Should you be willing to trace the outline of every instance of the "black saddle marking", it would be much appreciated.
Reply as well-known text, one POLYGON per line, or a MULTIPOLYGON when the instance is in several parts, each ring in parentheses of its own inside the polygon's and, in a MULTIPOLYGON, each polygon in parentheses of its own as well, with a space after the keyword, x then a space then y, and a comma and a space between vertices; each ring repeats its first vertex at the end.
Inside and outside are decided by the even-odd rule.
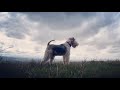
POLYGON ((56 45, 52 48, 53 50, 53 55, 64 55, 65 54, 67 50, 65 46, 62 44, 58 45, 56 45))

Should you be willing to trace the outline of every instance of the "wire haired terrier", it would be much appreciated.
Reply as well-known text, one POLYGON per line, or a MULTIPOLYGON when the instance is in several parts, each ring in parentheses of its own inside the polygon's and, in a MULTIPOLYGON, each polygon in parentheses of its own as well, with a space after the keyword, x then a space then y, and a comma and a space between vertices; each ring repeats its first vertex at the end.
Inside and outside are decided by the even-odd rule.
POLYGON ((75 47, 79 45, 75 39, 76 38, 72 37, 68 39, 65 43, 58 45, 51 44, 49 43, 56 40, 52 40, 48 42, 46 50, 44 56, 42 63, 43 64, 47 63, 50 58, 50 63, 51 65, 53 61, 55 57, 56 56, 63 56, 63 63, 65 64, 69 64, 70 54, 70 48, 72 45, 73 48, 77 48, 75 47))

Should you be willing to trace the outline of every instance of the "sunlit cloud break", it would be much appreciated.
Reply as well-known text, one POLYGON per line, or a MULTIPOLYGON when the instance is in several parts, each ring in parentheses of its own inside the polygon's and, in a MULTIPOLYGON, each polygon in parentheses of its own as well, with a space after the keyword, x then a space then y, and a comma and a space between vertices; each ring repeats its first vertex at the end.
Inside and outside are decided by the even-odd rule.
MULTIPOLYGON (((23 56, 30 57, 28 56, 43 58, 44 52, 48 42, 49 41, 53 39, 57 40, 51 43, 60 44, 65 42, 69 37, 75 37, 79 44, 79 45, 76 49, 71 48, 71 56, 70 56, 72 60, 80 60, 85 58, 90 59, 94 58, 103 59, 115 59, 120 58, 120 13, 118 12, 22 12, 0 12, 0 54, 4 55, 23 56), (11 46, 13 47, 11 48, 7 48, 11 46)), ((58 58, 63 58, 61 57, 55 57, 58 58)))

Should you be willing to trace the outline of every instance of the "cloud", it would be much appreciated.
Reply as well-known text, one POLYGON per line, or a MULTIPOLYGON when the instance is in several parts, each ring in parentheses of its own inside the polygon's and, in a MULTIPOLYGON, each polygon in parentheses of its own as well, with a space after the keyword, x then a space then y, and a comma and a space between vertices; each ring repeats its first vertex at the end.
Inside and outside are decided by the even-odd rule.
POLYGON ((32 39, 41 43, 42 41, 43 43, 48 41, 48 37, 50 39, 62 39, 73 36, 77 38, 79 38, 79 40, 83 40, 90 37, 95 35, 96 34, 104 27, 109 26, 113 23, 114 23, 116 19, 114 18, 116 14, 117 13, 90 13, 86 12, 86 13, 81 12, 76 13, 72 12, 74 13, 57 12, 59 13, 51 12, 52 13, 47 12, 41 13, 41 12, 39 13, 25 13, 31 21, 34 21, 38 23, 39 23, 37 28, 36 26, 36 37, 35 37, 32 39))
POLYGON ((25 15, 17 13, 13 12, 15 13, 10 12, 12 13, 6 13, 4 17, 5 18, 8 16, 10 17, 8 19, 2 19, 0 23, 0 27, 1 27, 0 31, 5 32, 8 37, 20 39, 24 39, 26 34, 29 34, 29 28, 28 30, 29 25, 30 24, 26 22, 27 18, 26 19, 25 15))
POLYGON ((0 12, 0 22, 7 21, 9 19, 10 15, 9 16, 8 12, 0 12))
POLYGON ((96 13, 91 13, 79 12, 81 13, 73 12, 39 12, 35 13, 31 12, 28 12, 23 14, 26 14, 31 21, 35 21, 44 23, 46 25, 53 30, 68 30, 75 27, 79 26, 84 20, 84 19, 88 19, 89 21, 89 18, 93 17, 95 14, 96 13))
POLYGON ((2 36, 0 37, 7 40, 7 39, 11 38, 12 41, 16 41, 16 47, 17 49, 12 51, 18 52, 33 53, 40 53, 43 55, 47 42, 53 39, 57 40, 56 41, 52 43, 60 44, 58 43, 64 43, 68 37, 75 37, 79 44, 80 44, 76 49, 72 49, 71 52, 74 53, 70 56, 75 58, 77 55, 77 58, 86 57, 91 57, 89 58, 96 57, 119 57, 120 53, 119 54, 120 49, 119 44, 120 46, 120 13, 116 12, 10 12, 6 13, 0 13, 0 19, 1 17, 0 24, 0 33, 2 33, 7 36, 2 36))

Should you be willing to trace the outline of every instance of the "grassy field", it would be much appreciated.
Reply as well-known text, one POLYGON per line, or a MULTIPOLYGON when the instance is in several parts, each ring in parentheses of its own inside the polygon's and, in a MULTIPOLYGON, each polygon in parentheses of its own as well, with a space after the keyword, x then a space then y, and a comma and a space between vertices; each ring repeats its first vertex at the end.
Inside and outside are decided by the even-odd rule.
POLYGON ((68 65, 63 65, 63 64, 59 62, 60 63, 55 63, 52 65, 45 65, 43 66, 38 62, 33 61, 29 62, 25 62, 15 61, 11 62, 11 61, 0 60, 0 78, 120 78, 120 62, 119 60, 113 61, 90 61, 74 62, 70 62, 70 64, 68 65))

